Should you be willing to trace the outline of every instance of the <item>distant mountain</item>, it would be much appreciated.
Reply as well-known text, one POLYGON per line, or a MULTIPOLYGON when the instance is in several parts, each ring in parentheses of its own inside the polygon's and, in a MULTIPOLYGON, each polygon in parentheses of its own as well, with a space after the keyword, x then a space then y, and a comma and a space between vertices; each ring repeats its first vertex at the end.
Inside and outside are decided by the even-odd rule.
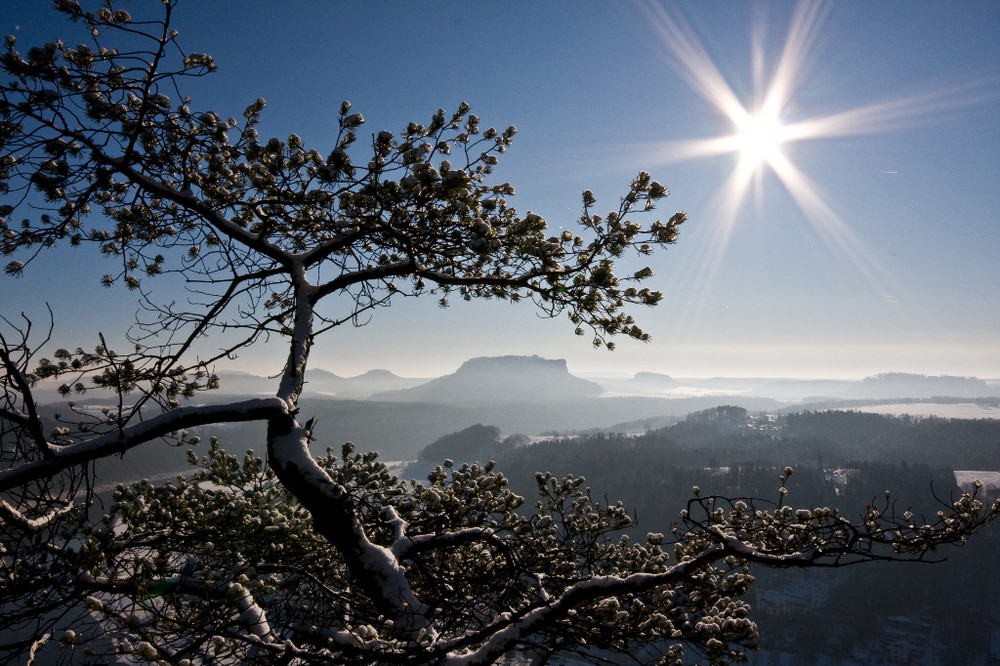
MULTIPOLYGON (((425 383, 428 379, 400 377, 386 370, 373 370, 355 377, 342 377, 322 369, 309 369, 306 374, 305 394, 316 394, 346 399, 365 399, 375 393, 413 387, 425 383)), ((277 388, 278 379, 253 375, 245 372, 225 371, 219 373, 221 394, 250 395, 273 394, 277 388)))
POLYGON ((679 387, 681 384, 668 375, 659 373, 647 372, 637 372, 628 384, 638 390, 650 393, 658 393, 679 387))
POLYGON ((335 382, 342 381, 344 378, 324 369, 314 368, 307 369, 308 380, 311 382, 335 382))
POLYGON ((650 372, 637 372, 631 377, 593 377, 592 379, 600 384, 609 395, 628 396, 642 396, 665 397, 664 395, 682 386, 678 381, 665 374, 650 372))
POLYGON ((394 401, 445 402, 455 404, 510 402, 571 402, 599 396, 605 391, 599 384, 570 375, 564 359, 546 359, 536 356, 504 356, 500 357, 478 357, 465 362, 455 373, 438 378, 413 388, 380 393, 372 396, 373 400, 394 401))
POLYGON ((849 394, 857 388, 859 382, 848 380, 792 379, 774 379, 760 386, 748 391, 747 394, 784 400, 815 400, 821 397, 842 397, 849 394))
POLYGON ((247 372, 237 371, 222 371, 217 373, 221 384, 217 393, 229 395, 273 395, 277 388, 278 380, 251 374, 247 372))
POLYGON ((665 380, 668 376, 649 373, 638 373, 634 379, 613 383, 603 382, 609 391, 635 394, 676 396, 701 391, 705 395, 736 395, 771 398, 781 400, 816 402, 824 400, 921 399, 940 397, 965 398, 980 398, 1000 395, 1000 385, 973 377, 937 376, 903 373, 886 373, 870 376, 861 381, 853 380, 774 378, 669 378, 677 384, 672 387, 665 380), (657 382, 662 382, 662 388, 657 389, 657 382))
POLYGON ((421 378, 406 378, 398 376, 387 370, 381 369, 371 370, 359 376, 344 378, 327 371, 326 370, 308 370, 306 375, 307 383, 305 389, 306 393, 318 393, 344 399, 365 399, 377 393, 412 388, 426 383, 429 379, 421 378))
POLYGON ((936 397, 987 397, 996 392, 996 387, 988 387, 985 380, 973 377, 953 376, 929 376, 920 374, 900 373, 884 373, 867 377, 855 388, 851 391, 853 397, 869 399, 874 398, 913 398, 922 399, 936 397))

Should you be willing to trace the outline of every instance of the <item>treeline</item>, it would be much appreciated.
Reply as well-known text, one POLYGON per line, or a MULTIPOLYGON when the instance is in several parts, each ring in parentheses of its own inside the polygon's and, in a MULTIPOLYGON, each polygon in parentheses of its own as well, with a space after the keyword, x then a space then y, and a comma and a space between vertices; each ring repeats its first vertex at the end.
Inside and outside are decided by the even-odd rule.
POLYGON ((890 416, 850 411, 822 411, 790 414, 783 417, 782 436, 789 440, 814 441, 821 445, 830 458, 861 460, 903 461, 965 469, 1000 469, 1000 419, 952 419, 933 417, 890 416))

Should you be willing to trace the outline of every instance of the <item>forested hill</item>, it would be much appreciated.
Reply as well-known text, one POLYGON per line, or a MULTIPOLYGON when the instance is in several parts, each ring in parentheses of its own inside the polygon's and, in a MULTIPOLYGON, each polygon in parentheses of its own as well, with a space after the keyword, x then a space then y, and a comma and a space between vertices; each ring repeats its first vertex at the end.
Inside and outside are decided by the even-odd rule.
MULTIPOLYGON (((740 407, 726 406, 699 411, 671 426, 648 431, 644 435, 602 434, 553 439, 512 447, 519 440, 488 426, 478 426, 440 439, 424 450, 423 459, 465 461, 494 459, 514 490, 533 503, 538 496, 535 472, 583 476, 595 499, 612 503, 621 501, 637 518, 632 537, 641 540, 647 532, 669 532, 698 485, 703 496, 716 494, 778 502, 781 472, 787 464, 796 470, 787 480, 785 503, 793 507, 829 507, 855 519, 872 500, 891 502, 891 510, 929 517, 960 494, 952 469, 1000 470, 1000 421, 895 417, 853 412, 807 412, 778 417, 755 414, 740 407)), ((1000 535, 995 525, 963 548, 934 554, 948 561, 928 569, 872 565, 820 572, 750 569, 757 580, 748 598, 762 631, 761 652, 750 654, 750 664, 825 663, 835 666, 886 662, 875 657, 901 645, 922 658, 914 663, 973 663, 989 650, 990 623, 1000 607, 995 595, 995 564, 1000 535)), ((996 498, 1000 488, 983 487, 982 500, 996 498)), ((419 478, 432 463, 426 462, 410 469, 419 478)))
POLYGON ((779 416, 755 415, 743 408, 728 406, 696 412, 674 425, 649 431, 635 440, 635 446, 657 447, 665 454, 693 465, 708 464, 713 461, 771 464, 786 464, 803 461, 821 461, 827 466, 863 461, 914 463, 963 469, 1000 469, 1000 419, 952 419, 933 417, 892 416, 852 411, 806 411, 779 416))
POLYGON ((897 417, 851 411, 823 411, 790 414, 781 419, 781 436, 785 440, 816 442, 812 445, 823 450, 828 459, 855 460, 871 459, 952 466, 957 469, 1000 469, 1000 419, 951 419, 936 417, 913 418, 905 415, 897 417))
MULTIPOLYGON (((852 412, 808 412, 779 417, 755 415, 742 408, 729 406, 700 411, 675 424, 639 435, 603 434, 553 439, 515 447, 496 430, 479 426, 442 438, 423 451, 422 460, 451 458, 458 463, 496 459, 499 469, 509 476, 517 491, 531 498, 535 471, 586 476, 594 491, 622 499, 652 522, 672 521, 695 485, 722 494, 776 498, 779 471, 787 465, 797 469, 789 486, 795 503, 856 507, 888 488, 915 505, 934 510, 931 488, 943 498, 957 490, 952 469, 1000 470, 1000 421, 895 417, 852 412)), ((427 462, 412 468, 413 476, 423 476, 427 462)))
POLYGON ((780 465, 810 462, 828 467, 867 461, 918 464, 959 469, 1000 469, 1000 420, 894 416, 851 411, 808 411, 779 416, 755 414, 739 406, 719 406, 695 412, 672 425, 649 430, 640 435, 605 433, 567 438, 557 438, 514 450, 507 446, 500 446, 500 429, 492 429, 498 446, 491 449, 483 443, 482 426, 442 438, 433 448, 438 457, 449 457, 461 461, 480 456, 529 457, 541 461, 561 457, 560 451, 607 451, 609 456, 626 456, 635 451, 653 451, 660 460, 681 466, 714 467, 736 464, 780 465))
MULTIPOLYGON (((873 500, 889 502, 892 510, 928 517, 960 494, 952 469, 1000 470, 1000 421, 894 417, 852 412, 807 412, 776 418, 752 414, 739 407, 719 407, 695 413, 674 425, 635 436, 604 434, 548 440, 514 448, 497 433, 492 454, 514 490, 533 502, 537 496, 535 471, 584 476, 593 497, 612 503, 620 501, 637 515, 634 539, 651 532, 668 533, 698 485, 702 494, 778 501, 781 471, 786 464, 796 469, 786 483, 788 494, 782 501, 792 507, 829 507, 855 518, 873 500)), ((995 564, 1000 534, 994 525, 965 548, 934 554, 948 561, 926 570, 875 565, 817 572, 796 572, 751 568, 757 582, 748 598, 762 629, 761 652, 749 655, 751 664, 821 662, 836 665, 885 662, 872 656, 903 646, 922 663, 974 663, 990 650, 991 620, 1000 608, 995 591, 995 564)), ((462 461, 462 437, 451 437, 448 457, 462 461)), ((483 455, 485 428, 476 429, 476 455, 483 455)), ((982 499, 990 502, 1000 491, 996 486, 983 488, 982 499)), ((443 447, 433 447, 433 453, 445 454, 443 447)))

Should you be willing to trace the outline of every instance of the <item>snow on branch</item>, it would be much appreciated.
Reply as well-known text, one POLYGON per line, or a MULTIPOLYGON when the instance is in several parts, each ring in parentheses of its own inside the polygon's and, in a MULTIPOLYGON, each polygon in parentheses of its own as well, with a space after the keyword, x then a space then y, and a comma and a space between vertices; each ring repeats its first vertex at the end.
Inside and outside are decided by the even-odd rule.
POLYGON ((90 462, 110 455, 122 453, 138 445, 183 429, 215 423, 263 420, 275 415, 288 413, 289 407, 285 401, 275 397, 254 399, 218 405, 184 406, 165 412, 147 420, 101 436, 63 447, 53 452, 50 457, 22 464, 0 472, 0 491, 5 491, 32 481, 43 479, 70 467, 90 462))
MULTIPOLYGON (((477 666, 491 664, 520 641, 565 617, 576 607, 586 602, 615 595, 644 592, 659 587, 688 580, 693 573, 733 554, 726 545, 713 544, 694 557, 676 564, 665 571, 656 573, 634 573, 626 576, 608 575, 593 577, 579 581, 568 587, 556 598, 543 605, 531 609, 504 628, 494 631, 481 647, 465 654, 453 656, 445 662, 449 666, 477 666)), ((488 633, 494 628, 487 628, 488 633)), ((465 641, 460 639, 456 643, 465 641)))
POLYGON ((68 503, 61 507, 48 512, 44 515, 36 518, 29 518, 8 503, 4 500, 0 500, 0 518, 9 523, 14 523, 26 531, 32 532, 36 532, 40 531, 49 525, 58 518, 72 511, 75 506, 73 503, 68 503))
POLYGON ((266 642, 275 642, 275 636, 268 621, 264 609, 260 607, 249 592, 243 585, 236 583, 231 583, 227 594, 236 599, 237 606, 241 612, 238 621, 248 627, 251 634, 266 642))
POLYGON ((506 549, 506 542, 491 529, 478 527, 471 527, 437 534, 425 534, 410 536, 402 536, 394 541, 392 549, 394 554, 400 559, 414 556, 422 552, 440 548, 458 547, 478 541, 486 541, 493 545, 506 549))

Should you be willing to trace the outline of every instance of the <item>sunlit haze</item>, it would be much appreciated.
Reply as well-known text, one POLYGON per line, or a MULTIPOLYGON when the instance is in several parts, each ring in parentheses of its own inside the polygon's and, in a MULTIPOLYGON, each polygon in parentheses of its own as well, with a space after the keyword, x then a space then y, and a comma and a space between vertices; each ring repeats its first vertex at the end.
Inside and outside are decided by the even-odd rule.
MULTIPOLYGON (((470 357, 520 354, 567 359, 570 371, 582 375, 626 375, 645 370, 680 377, 737 376, 856 378, 887 371, 1000 378, 1000 47, 1000 2, 868 3, 715 2, 711 3, 509 2, 241 3, 181 0, 175 17, 184 45, 214 55, 220 72, 190 85, 191 106, 234 116, 259 96, 267 100, 260 133, 282 137, 294 132, 324 155, 333 147, 339 103, 347 98, 366 119, 365 132, 394 131, 467 101, 486 127, 516 125, 519 133, 495 174, 516 187, 515 206, 542 214, 554 231, 573 227, 582 210, 581 191, 592 189, 600 212, 616 209, 633 175, 644 169, 671 191, 654 214, 689 213, 676 246, 653 254, 651 287, 666 294, 659 307, 632 311, 652 342, 619 341, 616 352, 594 350, 565 317, 543 320, 529 304, 455 302, 442 310, 433 298, 398 300, 360 327, 345 326, 318 339, 312 365, 349 377, 379 367, 410 378, 449 374, 470 357)), ((47 301, 55 314, 54 343, 92 347, 99 332, 118 334, 138 307, 134 294, 101 289, 102 260, 88 248, 65 249, 32 266, 21 280, 3 279, 3 309, 45 320, 47 301)), ((37 3, 7 3, 0 26, 24 47, 71 33, 70 26, 37 3)), ((266 374, 279 372, 285 351, 272 342, 254 356, 235 359, 232 368, 266 374)))

